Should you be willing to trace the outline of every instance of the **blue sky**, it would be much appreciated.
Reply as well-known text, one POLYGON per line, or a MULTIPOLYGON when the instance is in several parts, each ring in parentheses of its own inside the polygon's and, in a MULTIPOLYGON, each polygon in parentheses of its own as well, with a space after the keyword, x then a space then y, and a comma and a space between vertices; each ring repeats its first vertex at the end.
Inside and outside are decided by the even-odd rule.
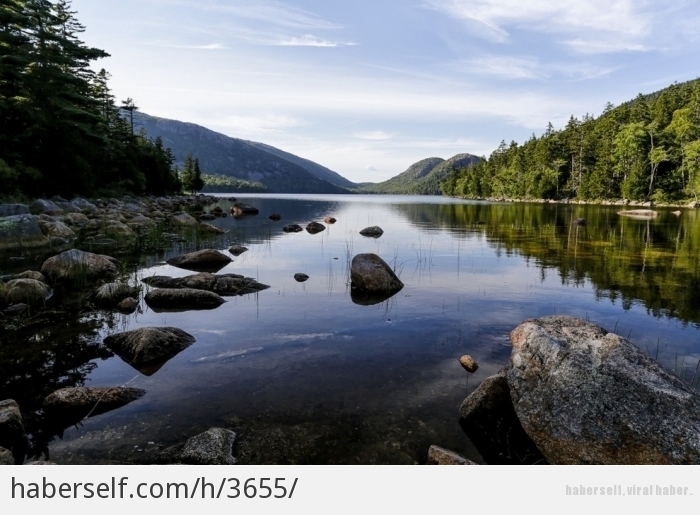
POLYGON ((351 2, 310 0, 72 0, 79 19, 87 28, 83 40, 112 54, 97 64, 112 73, 111 86, 119 101, 131 96, 144 113, 196 123, 234 137, 263 142, 320 163, 355 181, 383 181, 403 171, 415 161, 434 156, 446 158, 464 152, 488 156, 502 140, 522 142, 533 133, 540 135, 550 120, 559 129, 571 115, 599 114, 607 101, 618 104, 636 96, 700 76, 700 7, 696 0, 656 1, 630 0, 355 0, 351 2))

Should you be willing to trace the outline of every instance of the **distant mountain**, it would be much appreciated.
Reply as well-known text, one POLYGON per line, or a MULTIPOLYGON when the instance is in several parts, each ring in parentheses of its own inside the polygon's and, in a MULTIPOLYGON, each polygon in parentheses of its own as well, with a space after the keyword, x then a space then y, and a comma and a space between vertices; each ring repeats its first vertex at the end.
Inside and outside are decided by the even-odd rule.
POLYGON ((338 185, 344 181, 353 187, 354 185, 336 173, 315 163, 261 143, 252 142, 230 137, 195 124, 155 117, 139 112, 134 112, 134 124, 137 129, 143 128, 149 137, 161 137, 164 145, 172 150, 178 164, 182 165, 185 156, 189 153, 198 158, 203 174, 222 175, 241 180, 262 183, 270 193, 348 193, 347 189, 338 185), (326 179, 332 178, 334 183, 326 179))
POLYGON ((441 195, 440 183, 448 177, 455 169, 463 168, 471 164, 479 162, 482 158, 466 153, 458 154, 447 160, 436 157, 427 158, 415 163, 402 173, 382 183, 358 185, 358 191, 368 193, 441 195))

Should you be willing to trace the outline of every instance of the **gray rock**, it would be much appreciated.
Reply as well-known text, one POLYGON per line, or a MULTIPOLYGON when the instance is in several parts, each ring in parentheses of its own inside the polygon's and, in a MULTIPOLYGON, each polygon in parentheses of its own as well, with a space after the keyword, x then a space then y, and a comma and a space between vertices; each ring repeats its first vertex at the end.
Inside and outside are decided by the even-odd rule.
POLYGON ((292 224, 285 226, 282 230, 286 233, 294 233, 303 231, 303 228, 297 224, 292 224))
POLYGON ((510 393, 516 413, 524 429, 547 459, 553 464, 700 464, 700 396, 684 382, 668 372, 627 340, 594 324, 568 316, 548 316, 527 320, 512 331, 510 337, 513 347, 507 376, 510 393))
POLYGON ((130 314, 136 311, 140 303, 136 299, 131 297, 127 297, 119 302, 115 307, 115 310, 121 313, 126 314, 130 314))
POLYGON ((45 277, 38 271, 29 270, 24 272, 10 276, 7 280, 20 279, 33 279, 41 282, 46 283, 45 277))
POLYGON ((28 206, 31 213, 35 215, 43 214, 52 215, 58 215, 62 213, 62 211, 53 201, 42 199, 40 199, 35 201, 28 206))
POLYGON ((248 249, 247 247, 240 245, 232 245, 229 249, 229 251, 232 255, 237 256, 247 251, 248 249))
POLYGON ((125 282, 112 282, 103 285, 97 290, 93 298, 98 306, 111 308, 117 305, 123 300, 130 297, 137 297, 141 288, 132 286, 125 282))
POLYGON ((237 203, 232 206, 230 210, 232 215, 235 217, 250 215, 256 215, 260 212, 258 209, 250 205, 243 203, 237 203))
POLYGON ((360 231, 360 234, 367 237, 378 238, 382 236, 384 231, 378 226, 372 226, 364 229, 360 231))
POLYGON ((40 226, 46 237, 50 239, 55 238, 61 238, 67 241, 72 241, 76 239, 75 233, 65 224, 59 221, 55 221, 53 222, 40 222, 40 226))
POLYGON ((306 274, 302 273, 295 273, 294 275, 294 279, 298 282, 304 282, 308 280, 309 278, 310 277, 306 274))
POLYGON ((0 217, 15 216, 15 215, 30 214, 28 206, 23 204, 0 204, 0 217))
POLYGON ((51 417, 63 417, 79 421, 87 416, 95 416, 119 408, 140 398, 147 393, 143 389, 127 387, 71 387, 57 390, 46 397, 43 403, 43 409, 51 417))
POLYGON ((174 446, 163 451, 158 461, 169 463, 178 463, 194 465, 232 465, 236 463, 233 453, 237 435, 232 431, 220 428, 213 428, 191 438, 184 443, 174 446))
POLYGON ((96 205, 84 199, 80 198, 75 198, 72 202, 75 206, 79 208, 82 212, 87 213, 91 213, 98 210, 96 205))
POLYGON ((148 292, 144 298, 147 305, 156 312, 171 312, 197 310, 215 309, 225 302, 223 298, 214 292, 205 290, 189 288, 181 288, 177 289, 167 288, 159 288, 148 292))
POLYGON ((52 296, 53 290, 46 284, 35 279, 23 278, 18 279, 14 279, 5 284, 3 288, 5 296, 5 302, 9 305, 24 303, 33 306, 41 306, 52 296))
POLYGON ((354 255, 351 264, 351 286, 353 290, 371 293, 383 293, 392 294, 397 292, 403 288, 403 284, 387 264, 378 255, 371 253, 354 255))
POLYGON ((156 371, 167 361, 197 341, 193 336, 178 328, 168 327, 147 327, 107 336, 104 340, 105 345, 132 366, 146 375, 150 375, 156 371))
POLYGON ((273 221, 280 221, 281 219, 281 215, 276 213, 275 214, 271 214, 268 218, 273 221))
POLYGON ((11 450, 19 443, 24 440, 25 434, 22 416, 18 405, 14 400, 8 399, 0 402, 0 446, 11 450))
POLYGON ((71 283, 78 284, 86 282, 110 280, 118 275, 117 260, 111 257, 82 251, 74 248, 63 252, 46 260, 42 265, 41 273, 53 283, 71 283))
POLYGON ((259 283, 252 278, 248 278, 237 274, 228 274, 216 275, 209 273, 199 273, 181 278, 173 278, 165 276, 156 276, 144 278, 142 281, 147 284, 158 288, 175 289, 189 288, 192 289, 210 291, 222 296, 230 296, 243 295, 253 293, 267 289, 270 286, 259 283))
POLYGON ((325 230, 326 228, 325 226, 317 222, 310 222, 306 227, 306 231, 311 234, 316 234, 325 230))
POLYGON ((15 464, 15 460, 13 455, 12 452, 2 447, 0 447, 0 465, 13 465, 15 464))
POLYGON ((517 417, 511 400, 505 368, 497 374, 487 378, 465 399, 460 408, 460 425, 481 455, 488 464, 523 464, 546 463, 546 461, 536 446, 524 431, 517 417))
POLYGON ((427 464, 432 465, 476 465, 478 464, 454 452, 432 444, 428 451, 427 464))
POLYGON ((216 250, 210 249, 205 249, 199 251, 175 257, 167 260, 167 263, 173 266, 190 270, 199 271, 215 272, 221 269, 232 261, 230 257, 216 250))
POLYGON ((169 223, 174 226, 181 227, 190 227, 194 228, 198 226, 198 221, 193 217, 187 213, 183 212, 173 216, 169 219, 169 223))
POLYGON ((39 218, 36 216, 21 214, 19 215, 9 216, 0 218, 0 251, 4 250, 27 249, 45 247, 50 246, 50 240, 44 236, 39 225, 39 218))
POLYGON ((225 234, 227 231, 208 223, 201 222, 198 227, 200 232, 204 234, 225 234))

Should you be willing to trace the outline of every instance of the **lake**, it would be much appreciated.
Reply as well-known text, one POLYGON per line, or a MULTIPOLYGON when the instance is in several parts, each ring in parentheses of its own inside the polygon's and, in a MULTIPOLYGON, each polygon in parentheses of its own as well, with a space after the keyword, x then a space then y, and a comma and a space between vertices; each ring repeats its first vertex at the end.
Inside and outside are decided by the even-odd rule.
MULTIPOLYGON (((149 455, 212 427, 232 428, 239 436, 237 456, 240 463, 424 463, 431 444, 449 448, 477 462, 484 462, 460 427, 458 409, 466 394, 507 364, 510 355, 509 332, 525 319, 556 313, 585 318, 626 337, 676 374, 693 383, 700 359, 700 224, 696 210, 685 210, 678 216, 663 208, 655 219, 641 220, 617 216, 618 206, 474 202, 438 197, 335 195, 249 195, 235 197, 260 209, 259 216, 218 219, 210 222, 228 231, 224 236, 183 241, 160 253, 140 256, 130 264, 135 280, 156 274, 180 277, 193 273, 165 264, 165 259, 203 247, 226 251, 233 242, 250 248, 219 272, 249 276, 271 287, 256 294, 230 298, 216 310, 156 314, 142 302, 142 312, 129 316, 91 312, 47 326, 29 328, 0 348, 0 396, 39 408, 43 397, 60 386, 134 386, 148 390, 144 397, 120 409, 88 419, 57 434, 47 433, 31 415, 26 421, 35 441, 47 446, 51 459, 59 463, 147 462, 149 455), (107 334, 147 326, 176 326, 195 336, 197 341, 150 376, 144 376, 100 344, 107 334), (349 261, 355 254, 375 252, 393 268, 406 286, 393 297, 373 305, 356 304, 350 294, 349 261), (338 221, 319 234, 282 232, 283 224, 322 222, 329 215, 338 221), (468 353, 479 363, 479 370, 468 378, 457 358, 468 353), (363 237, 358 231, 377 224, 385 231, 379 239, 363 237), (293 278, 298 271, 311 277, 301 284, 293 278), (589 222, 584 228, 572 223, 580 216, 589 222), (283 217, 278 223, 266 218, 274 212, 283 217)), ((219 204, 227 213, 232 203, 225 194, 219 204)))

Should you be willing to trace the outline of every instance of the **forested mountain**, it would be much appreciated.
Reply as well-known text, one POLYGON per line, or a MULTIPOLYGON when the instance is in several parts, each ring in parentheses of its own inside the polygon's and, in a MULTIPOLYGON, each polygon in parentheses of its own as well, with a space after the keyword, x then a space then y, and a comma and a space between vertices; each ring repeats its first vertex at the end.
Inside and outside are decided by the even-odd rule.
POLYGON ((137 128, 144 129, 149 136, 161 138, 164 144, 171 148, 177 164, 181 163, 187 154, 196 155, 205 174, 226 176, 241 180, 264 184, 268 192, 307 193, 348 193, 346 189, 335 185, 315 175, 311 170, 317 171, 321 169, 333 174, 335 173, 311 162, 276 149, 274 153, 267 150, 274 147, 230 137, 195 124, 155 117, 140 112, 134 114, 134 123, 137 128), (286 154, 293 157, 297 162, 307 161, 308 169, 276 154, 286 154))
POLYGON ((633 100, 616 107, 609 103, 598 118, 587 115, 580 119, 572 116, 564 129, 555 130, 550 123, 544 134, 538 138, 534 135, 524 144, 502 142, 488 159, 458 171, 441 184, 444 194, 465 197, 616 199, 651 200, 661 202, 697 199, 700 192, 700 80, 680 83, 648 95, 639 95, 633 100))
POLYGON ((361 192, 391 194, 406 194, 437 195, 441 194, 440 184, 458 169, 462 168, 481 159, 476 156, 466 154, 458 154, 447 160, 436 157, 427 158, 415 163, 402 173, 382 183, 358 185, 361 192))
MULTIPOLYGON (((78 21, 67 0, 3 0, 0 4, 0 154, 0 196, 90 195, 108 191, 124 191, 158 194, 181 189, 172 167, 172 156, 161 142, 132 132, 130 124, 122 115, 107 85, 109 74, 104 70, 93 72, 90 64, 109 55, 102 50, 86 46, 78 37, 85 29, 78 21)), ((135 106, 128 100, 121 108, 133 112, 135 106)))

